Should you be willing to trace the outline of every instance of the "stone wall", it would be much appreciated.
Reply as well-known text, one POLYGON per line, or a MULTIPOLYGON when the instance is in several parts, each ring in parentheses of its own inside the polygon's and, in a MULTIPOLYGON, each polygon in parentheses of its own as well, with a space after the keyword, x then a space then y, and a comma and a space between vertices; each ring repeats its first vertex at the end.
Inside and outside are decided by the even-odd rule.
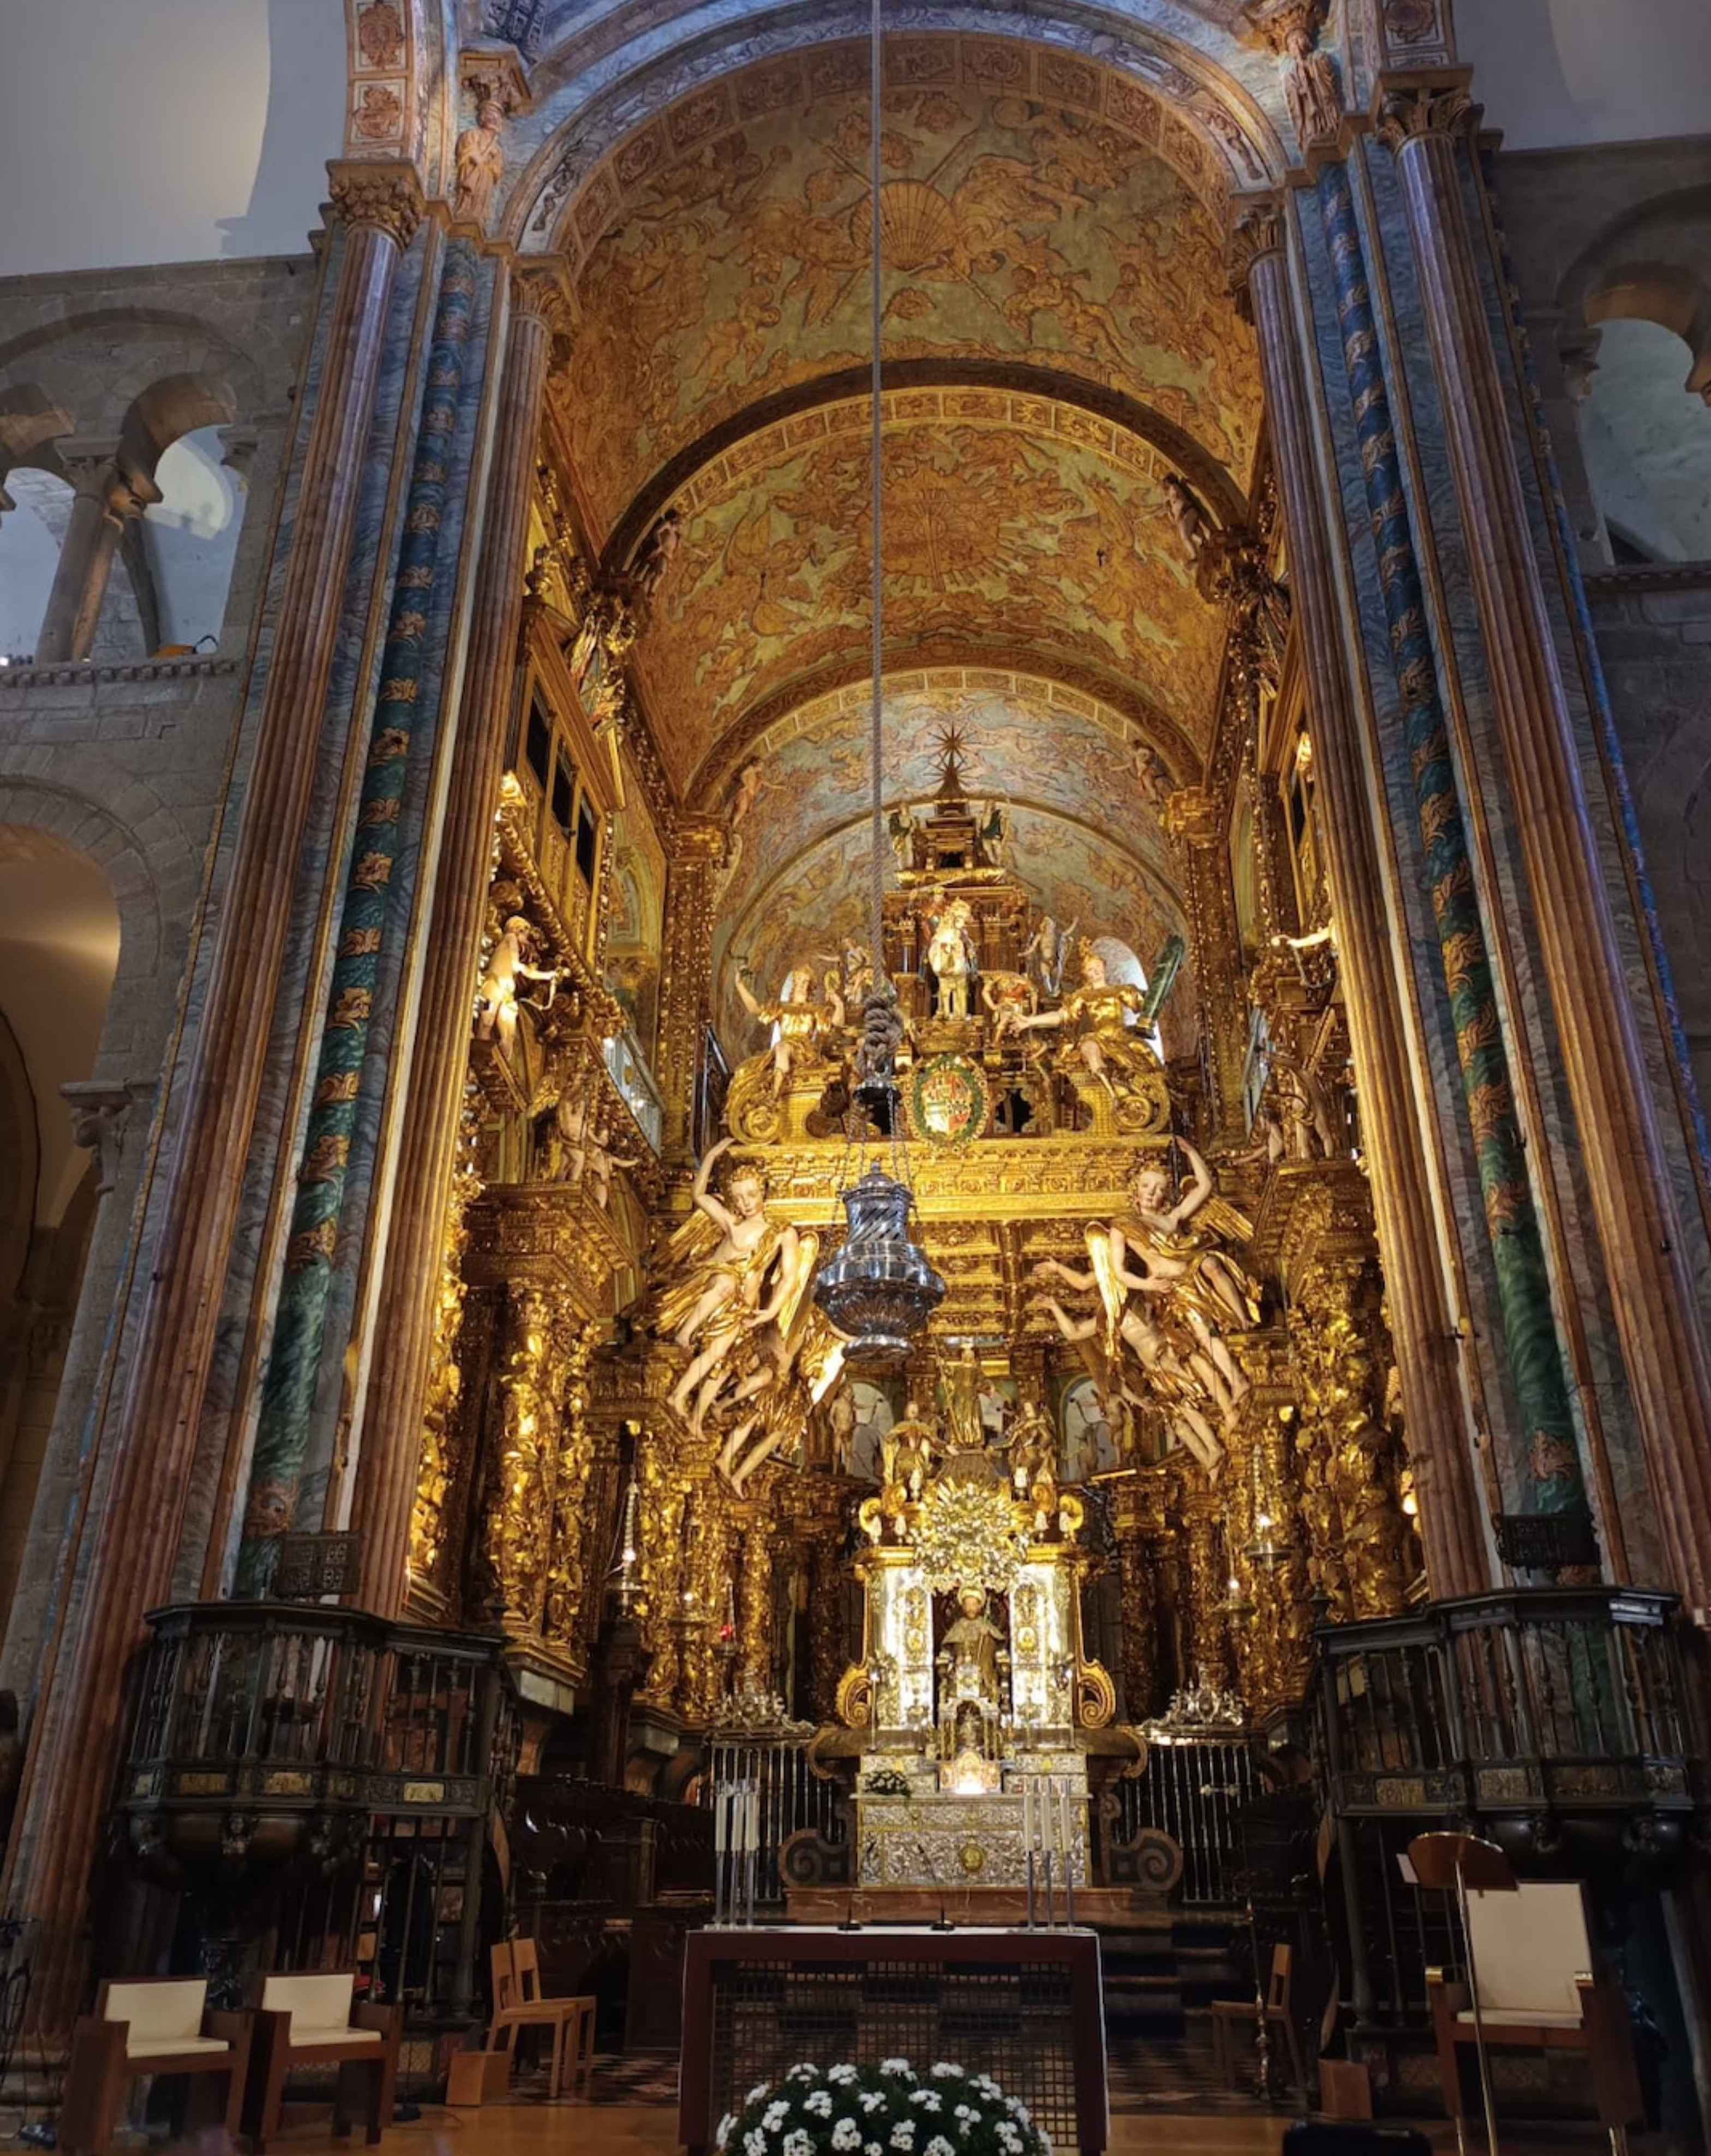
MULTIPOLYGON (((49 830, 95 862, 111 884, 121 926, 118 965, 91 1079, 112 1106, 102 1195, 90 1236, 83 1291, 68 1342, 39 1490, 33 1471, 5 1476, 5 1540, 13 1543, 34 1498, 30 1551, 0 1657, 0 1683, 28 1692, 56 1594, 58 1542, 84 1461, 80 1432, 114 1360, 110 1321, 140 1260, 134 1229, 161 1135, 156 1122, 166 1074, 181 1050, 178 1018, 208 860, 230 788, 252 630, 291 437, 295 378, 314 311, 316 264, 309 257, 0 281, 0 429, 11 413, 15 430, 0 437, 0 463, 53 469, 60 437, 117 436, 151 385, 193 377, 231 410, 222 424, 249 491, 218 650, 198 657, 0 669, 0 822, 49 830), (54 431, 18 446, 30 413, 54 431)), ((206 403, 180 411, 206 424, 206 403)))

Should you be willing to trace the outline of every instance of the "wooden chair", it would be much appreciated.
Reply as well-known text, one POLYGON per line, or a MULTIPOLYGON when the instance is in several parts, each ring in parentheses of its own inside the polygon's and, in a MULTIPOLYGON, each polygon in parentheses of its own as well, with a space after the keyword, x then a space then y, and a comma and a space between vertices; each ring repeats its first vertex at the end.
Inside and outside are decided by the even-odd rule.
MULTIPOLYGON (((1627 2129, 1643 2123, 1644 2110, 1626 2002, 1618 1986, 1594 1981, 1583 1890, 1577 1882, 1524 1882, 1509 1892, 1468 1892, 1468 1944, 1478 1991, 1480 2019, 1487 2046, 1585 2051, 1588 2056, 1598 2115, 1615 2150, 1626 2148, 1627 2129)), ((1442 1970, 1428 1969, 1427 1982, 1445 2105, 1460 2134, 1467 2113, 1462 2080, 1463 2054, 1478 2045, 1469 1987, 1447 1982, 1442 1970)))
POLYGON ((339 2068, 334 2105, 334 2132, 341 2135, 350 2131, 351 2084, 366 2082, 364 2115, 366 2143, 377 2144, 393 2114, 402 2025, 400 2007, 355 2004, 355 1974, 347 1971, 270 1975, 260 1979, 253 2066, 243 2112, 243 2128, 259 2156, 279 2129, 285 2081, 292 2066, 333 2063, 339 2068))
MULTIPOLYGON (((1263 2009, 1267 2028, 1281 2027, 1285 2035, 1294 2079, 1304 2109, 1309 2100, 1304 2061, 1292 2012, 1292 1947, 1279 1942, 1273 1948, 1268 1991, 1263 2009)), ((1253 2000, 1215 1999, 1212 2005, 1214 2061, 1220 2079, 1227 2083, 1233 2078, 1240 2055, 1237 2030, 1252 2040, 1261 2008, 1253 2000)))
POLYGON ((533 1939, 511 1939, 491 1949, 494 2010, 488 2037, 488 2051, 515 2051, 516 2030, 530 2025, 550 2027, 553 2035, 548 2094, 556 2098, 567 2076, 574 2093, 579 2082, 585 2097, 592 2090, 597 2001, 592 1995, 549 1999, 541 1994, 537 1947, 533 1939))
POLYGON ((252 2041, 252 2018, 248 2013, 209 2010, 205 1979, 154 1979, 102 1984, 93 2015, 76 2021, 65 2078, 59 2144, 70 2156, 105 2156, 111 2144, 129 2084, 148 2076, 190 2076, 192 2106, 204 2089, 212 2093, 216 2076, 225 2079, 223 2113, 216 2107, 211 2123, 223 2123, 228 2138, 237 2133, 252 2041))

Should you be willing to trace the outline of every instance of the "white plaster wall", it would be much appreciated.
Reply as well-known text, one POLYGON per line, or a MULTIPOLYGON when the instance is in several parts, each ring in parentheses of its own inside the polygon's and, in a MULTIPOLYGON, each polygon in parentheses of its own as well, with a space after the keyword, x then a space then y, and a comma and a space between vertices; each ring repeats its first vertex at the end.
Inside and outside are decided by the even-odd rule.
POLYGON ((1488 123, 1503 131, 1504 148, 1515 150, 1701 134, 1711 127, 1711 0, 1457 0, 1455 15, 1459 48, 1475 69, 1475 90, 1484 103, 1488 123))
POLYGON ((302 252, 326 191, 325 161, 340 154, 346 69, 343 0, 10 0, 0 11, 0 275, 302 252))

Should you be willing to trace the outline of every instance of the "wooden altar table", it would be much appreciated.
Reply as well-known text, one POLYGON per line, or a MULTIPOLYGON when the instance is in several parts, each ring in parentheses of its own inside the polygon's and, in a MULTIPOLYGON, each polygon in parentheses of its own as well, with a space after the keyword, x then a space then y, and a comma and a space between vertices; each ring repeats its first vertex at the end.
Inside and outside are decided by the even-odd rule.
POLYGON ((798 2063, 876 2065, 885 2057, 904 2057, 924 2076, 940 2060, 988 2074, 1026 2105, 1057 2146, 1100 2156, 1109 2134, 1100 1951, 1097 1934, 1080 1929, 870 1928, 848 1931, 783 1926, 697 1930, 686 1939, 679 2138, 690 2156, 706 2156, 721 2116, 740 2111, 748 2090, 798 2063))

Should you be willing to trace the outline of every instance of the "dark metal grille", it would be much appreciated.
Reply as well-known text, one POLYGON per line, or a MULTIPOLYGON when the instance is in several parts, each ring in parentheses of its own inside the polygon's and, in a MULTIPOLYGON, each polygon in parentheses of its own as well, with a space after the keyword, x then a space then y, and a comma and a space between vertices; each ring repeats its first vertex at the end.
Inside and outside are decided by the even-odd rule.
POLYGON ((1171 1835, 1182 1849, 1184 1862, 1181 1900, 1187 1906, 1239 1907, 1245 1897, 1237 1877, 1242 1861, 1240 1813, 1254 1795, 1258 1778, 1246 1738, 1157 1742, 1150 1746, 1143 1774, 1118 1784, 1122 1839, 1131 1840, 1142 1827, 1152 1827, 1171 1835))
POLYGON ((1066 1965, 992 1963, 976 1966, 878 1961, 863 1965, 799 1964, 782 1959, 720 1965, 715 1969, 710 2115, 738 2111, 752 2086, 776 2080, 796 2063, 875 2065, 891 2056, 906 2059, 922 2074, 940 2060, 990 2074, 1008 2094, 1022 2100, 1059 2148, 1073 2147, 1077 2138, 1072 1977, 1066 1965))

